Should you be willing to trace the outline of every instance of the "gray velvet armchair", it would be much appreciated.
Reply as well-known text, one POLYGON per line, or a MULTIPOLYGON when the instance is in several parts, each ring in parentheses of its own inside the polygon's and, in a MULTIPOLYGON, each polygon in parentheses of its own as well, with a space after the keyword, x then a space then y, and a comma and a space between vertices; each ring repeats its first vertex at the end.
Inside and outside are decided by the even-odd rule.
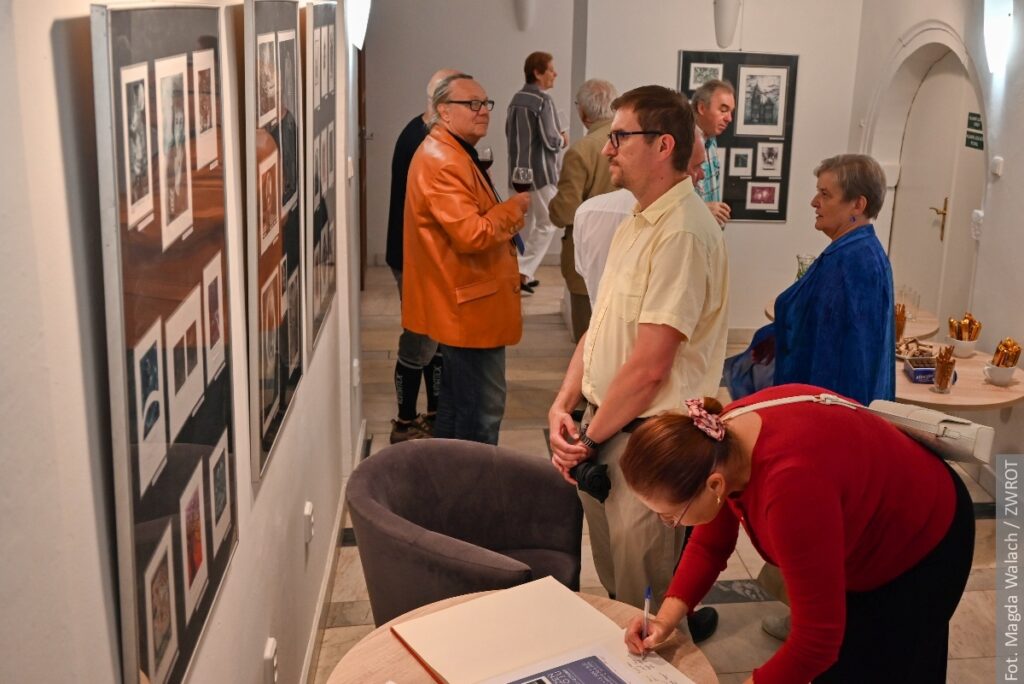
POLYGON ((362 462, 351 475, 346 495, 375 622, 378 626, 412 609, 449 597, 480 591, 506 588, 550 575, 574 590, 579 589, 582 510, 574 488, 564 481, 546 459, 480 443, 426 438, 393 445, 362 462))

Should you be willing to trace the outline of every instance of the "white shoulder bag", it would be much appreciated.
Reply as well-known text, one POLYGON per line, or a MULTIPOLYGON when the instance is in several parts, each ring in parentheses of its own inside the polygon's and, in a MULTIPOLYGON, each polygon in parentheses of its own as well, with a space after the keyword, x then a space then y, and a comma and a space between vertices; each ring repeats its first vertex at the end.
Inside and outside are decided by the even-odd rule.
POLYGON ((823 393, 815 395, 799 395, 760 402, 738 408, 721 417, 722 421, 762 408, 794 403, 809 402, 841 406, 849 409, 865 411, 884 419, 895 426, 933 452, 946 460, 977 464, 989 464, 994 436, 994 428, 965 419, 922 407, 883 400, 874 400, 866 407, 832 394, 823 393))

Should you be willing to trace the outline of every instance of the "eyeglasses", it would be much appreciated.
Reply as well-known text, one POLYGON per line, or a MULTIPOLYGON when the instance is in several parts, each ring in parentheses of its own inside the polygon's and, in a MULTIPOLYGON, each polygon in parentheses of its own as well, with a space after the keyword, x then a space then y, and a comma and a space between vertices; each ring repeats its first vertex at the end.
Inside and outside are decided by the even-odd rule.
POLYGON ((691 498, 678 516, 674 518, 668 517, 661 513, 658 513, 659 518, 664 525, 671 528, 675 528, 679 526, 683 518, 692 504, 699 494, 699 493, 691 498))
POLYGON ((622 139, 626 137, 638 135, 662 135, 662 131, 656 131, 640 130, 638 131, 613 131, 608 134, 608 138, 614 150, 615 149, 619 149, 622 139))
POLYGON ((487 111, 492 111, 495 105, 495 100, 481 100, 475 99, 473 100, 448 100, 447 103, 452 104, 459 104, 467 106, 474 112, 479 112, 482 107, 486 107, 487 111))

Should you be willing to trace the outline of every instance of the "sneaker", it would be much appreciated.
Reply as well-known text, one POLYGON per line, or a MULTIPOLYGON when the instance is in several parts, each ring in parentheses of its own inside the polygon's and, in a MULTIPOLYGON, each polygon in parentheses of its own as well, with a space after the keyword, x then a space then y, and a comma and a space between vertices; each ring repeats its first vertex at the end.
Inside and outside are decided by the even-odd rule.
POLYGON ((393 444, 410 440, 428 438, 432 435, 423 423, 419 415, 417 418, 411 421, 406 421, 399 419, 392 419, 392 429, 390 435, 390 443, 393 444))
POLYGON ((520 292, 521 296, 528 296, 534 294, 534 289, 527 284, 521 284, 520 288, 520 292))
POLYGON ((529 281, 526 284, 529 288, 534 289, 539 286, 540 283, 539 280, 534 279, 529 281))
POLYGON ((712 636, 717 627, 719 618, 716 609, 709 607, 704 607, 687 616, 686 620, 692 640, 695 644, 703 641, 712 636))
POLYGON ((436 419, 436 411, 434 412, 426 412, 418 415, 417 420, 425 431, 431 436, 433 436, 436 419))
POLYGON ((762 618, 761 624, 762 630, 769 635, 781 641, 785 641, 788 637, 791 629, 791 614, 787 612, 784 616, 762 618))

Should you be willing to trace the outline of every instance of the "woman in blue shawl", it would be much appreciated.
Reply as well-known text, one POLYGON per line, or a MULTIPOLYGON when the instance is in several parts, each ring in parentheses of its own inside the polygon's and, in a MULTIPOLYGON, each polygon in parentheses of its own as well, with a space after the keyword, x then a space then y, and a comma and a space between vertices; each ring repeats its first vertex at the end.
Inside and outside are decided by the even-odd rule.
POLYGON ((727 361, 726 378, 734 399, 771 384, 806 383, 824 387, 868 405, 874 399, 894 399, 895 371, 894 307, 891 266, 870 222, 881 210, 886 188, 884 173, 876 161, 867 155, 847 154, 825 159, 815 170, 818 188, 811 205, 815 210, 815 228, 829 237, 832 242, 816 259, 805 274, 775 299, 775 324, 759 331, 749 350, 727 361), (766 383, 767 371, 774 353, 774 379, 766 383))

